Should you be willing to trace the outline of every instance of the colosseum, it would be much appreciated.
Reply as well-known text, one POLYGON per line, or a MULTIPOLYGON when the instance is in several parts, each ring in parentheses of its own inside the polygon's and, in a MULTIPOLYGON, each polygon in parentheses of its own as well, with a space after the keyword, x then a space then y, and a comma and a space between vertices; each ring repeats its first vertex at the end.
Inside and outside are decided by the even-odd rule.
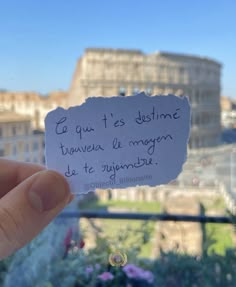
POLYGON ((107 49, 90 48, 85 51, 83 56, 79 59, 68 96, 68 101, 69 105, 77 105, 85 101, 86 98, 93 96, 103 96, 108 97, 117 95, 126 96, 134 94, 140 91, 145 91, 148 95, 165 94, 175 94, 179 96, 188 96, 192 109, 192 121, 191 136, 189 144, 189 148, 197 148, 217 145, 220 141, 221 130, 220 117, 220 88, 221 64, 211 59, 188 55, 162 52, 158 52, 151 54, 145 54, 141 51, 137 50, 107 49))

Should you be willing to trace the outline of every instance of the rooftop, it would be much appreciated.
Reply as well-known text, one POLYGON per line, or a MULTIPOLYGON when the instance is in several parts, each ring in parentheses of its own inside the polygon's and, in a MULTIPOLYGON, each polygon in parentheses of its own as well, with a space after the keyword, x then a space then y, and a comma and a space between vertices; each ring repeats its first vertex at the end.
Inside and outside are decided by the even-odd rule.
MULTIPOLYGON (((149 54, 146 55, 156 55, 157 55, 174 59, 181 59, 183 60, 187 58, 187 59, 207 61, 207 62, 215 64, 221 66, 221 63, 215 60, 204 56, 200 56, 182 53, 178 53, 162 51, 157 51, 157 52, 149 54)), ((120 53, 138 55, 145 55, 141 50, 135 49, 123 49, 105 48, 87 48, 85 51, 85 53, 91 53, 89 52, 100 53, 115 53, 119 54, 120 53)))
POLYGON ((221 63, 213 59, 203 56, 198 56, 189 54, 181 53, 177 53, 162 51, 157 51, 155 54, 165 57, 174 58, 184 59, 185 58, 196 60, 201 60, 216 64, 220 65, 221 67, 221 63))
POLYGON ((96 52, 105 53, 103 52, 112 53, 116 53, 133 54, 137 54, 141 55, 145 54, 140 50, 132 49, 122 49, 106 48, 87 48, 85 51, 85 53, 90 52, 96 52))

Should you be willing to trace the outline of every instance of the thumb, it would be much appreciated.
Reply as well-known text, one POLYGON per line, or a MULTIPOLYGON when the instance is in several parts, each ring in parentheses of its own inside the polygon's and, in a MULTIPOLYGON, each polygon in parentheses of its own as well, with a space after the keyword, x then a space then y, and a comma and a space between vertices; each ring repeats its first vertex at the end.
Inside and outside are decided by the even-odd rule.
POLYGON ((1 259, 9 255, 33 239, 73 198, 73 195, 69 192, 69 187, 64 177, 53 171, 45 170, 36 173, 22 182, 3 197, 0 201, 0 259, 1 259))

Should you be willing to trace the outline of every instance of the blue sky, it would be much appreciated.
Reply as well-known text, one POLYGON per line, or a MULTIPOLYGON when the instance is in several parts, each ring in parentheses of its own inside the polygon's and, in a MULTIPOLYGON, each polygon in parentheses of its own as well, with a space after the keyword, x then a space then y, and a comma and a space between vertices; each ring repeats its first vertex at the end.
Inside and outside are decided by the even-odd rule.
POLYGON ((184 53, 210 57, 222 63, 222 94, 236 98, 236 1, 230 0, 200 0, 196 1, 178 0, 147 0, 143 1, 133 0, 122 0, 116 1, 104 0, 0 0, 0 89, 19 91, 35 91, 45 94, 53 90, 69 90, 77 59, 82 55, 85 48, 90 47, 122 48, 139 49, 146 53, 151 53, 155 51, 164 51, 184 53))

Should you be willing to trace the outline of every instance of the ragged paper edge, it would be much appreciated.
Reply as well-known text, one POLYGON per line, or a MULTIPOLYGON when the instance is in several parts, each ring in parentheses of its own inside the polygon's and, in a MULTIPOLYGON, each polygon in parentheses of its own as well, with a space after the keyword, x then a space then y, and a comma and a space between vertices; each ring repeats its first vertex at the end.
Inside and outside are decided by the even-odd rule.
MULTIPOLYGON (((124 100, 132 98, 135 99, 138 97, 145 97, 147 98, 160 97, 164 98, 171 97, 177 98, 178 100, 187 101, 187 103, 189 110, 189 116, 188 137, 186 138, 185 147, 186 147, 185 158, 184 158, 181 166, 175 177, 168 182, 164 182, 157 185, 147 184, 138 184, 126 187, 122 187, 122 188, 117 187, 111 188, 113 187, 102 188, 103 190, 114 189, 121 189, 136 188, 144 186, 150 187, 154 187, 168 184, 176 180, 183 170, 184 164, 186 163, 187 159, 188 148, 188 144, 191 134, 191 118, 192 114, 191 107, 188 96, 177 96, 173 94, 169 94, 165 95, 161 94, 153 95, 147 95, 144 91, 140 92, 140 93, 128 96, 113 96, 109 97, 99 96, 97 97, 93 96, 88 98, 86 98, 85 102, 81 103, 80 105, 72 106, 68 108, 58 107, 55 109, 50 111, 46 116, 44 121, 45 125, 45 132, 46 130, 46 122, 50 115, 55 112, 61 110, 69 113, 71 110, 80 108, 79 109, 83 108, 83 106, 95 100, 96 101, 104 100, 109 101, 114 101, 114 99, 120 99, 122 98, 124 100)), ((82 192, 72 193, 77 196, 81 195, 85 195, 91 192, 96 192, 96 189, 92 189, 85 192, 82 192)), ((45 155, 46 167, 48 170, 47 163, 47 159, 46 148, 45 148, 44 155, 45 155)), ((47 143, 46 131, 45 133, 45 147, 46 147, 47 143)))

